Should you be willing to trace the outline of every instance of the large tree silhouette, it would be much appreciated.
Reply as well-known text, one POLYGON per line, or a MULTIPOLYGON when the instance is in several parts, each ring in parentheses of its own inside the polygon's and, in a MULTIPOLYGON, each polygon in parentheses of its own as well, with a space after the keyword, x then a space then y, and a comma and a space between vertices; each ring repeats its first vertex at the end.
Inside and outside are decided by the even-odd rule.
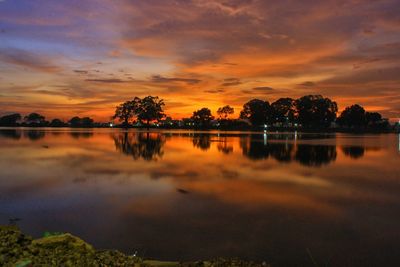
POLYGON ((24 117, 26 118, 24 118, 27 123, 31 125, 44 125, 46 123, 45 118, 45 117, 40 114, 36 113, 31 113, 28 115, 24 117))
POLYGON ((269 121, 269 117, 270 107, 269 102, 258 99, 253 99, 243 105, 243 109, 240 114, 240 118, 249 120, 253 126, 257 126, 262 125, 268 122, 269 121))
POLYGON ((193 112, 193 114, 191 118, 194 122, 196 126, 202 127, 206 127, 210 125, 210 123, 214 118, 214 116, 212 116, 211 110, 207 108, 203 108, 199 110, 193 112))
POLYGON ((117 106, 115 112, 114 116, 111 118, 115 119, 119 119, 119 121, 123 122, 123 127, 128 127, 129 125, 130 120, 137 114, 141 100, 140 98, 136 97, 131 101, 127 101, 117 106))
POLYGON ((234 108, 230 107, 232 106, 227 105, 222 107, 220 107, 217 111, 218 116, 219 114, 220 119, 225 119, 225 121, 228 117, 230 115, 234 113, 234 108))
POLYGON ((298 121, 305 127, 309 127, 322 128, 329 127, 332 122, 336 119, 336 114, 338 110, 337 103, 333 101, 328 98, 325 98, 320 95, 308 95, 300 98, 296 100, 296 107, 298 114, 298 121))
POLYGON ((337 123, 343 126, 360 128, 361 127, 365 127, 367 123, 366 114, 366 113, 363 107, 357 104, 350 106, 345 108, 345 109, 340 115, 337 120, 337 123))
POLYGON ((18 113, 14 113, 16 114, 12 114, 4 116, 0 118, 0 126, 15 126, 19 123, 17 122, 22 119, 21 115, 18 113))
POLYGON ((163 106, 165 105, 164 101, 157 96, 155 97, 151 96, 147 96, 140 101, 138 106, 134 108, 134 112, 136 113, 138 120, 139 120, 146 123, 147 129, 149 129, 150 122, 155 120, 159 121, 161 119, 166 116, 163 110, 163 106))
POLYGON ((294 99, 290 98, 281 98, 271 104, 272 115, 273 119, 274 122, 285 123, 292 123, 295 121, 296 111, 296 105, 295 107, 296 102, 294 99))

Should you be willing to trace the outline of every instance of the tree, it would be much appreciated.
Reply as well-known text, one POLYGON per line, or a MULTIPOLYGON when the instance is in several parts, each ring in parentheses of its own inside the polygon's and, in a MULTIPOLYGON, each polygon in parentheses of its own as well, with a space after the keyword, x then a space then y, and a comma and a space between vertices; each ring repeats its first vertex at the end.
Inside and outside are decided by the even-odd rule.
POLYGON ((120 122, 121 120, 123 123, 124 127, 126 127, 129 125, 129 121, 134 117, 137 111, 141 101, 140 98, 136 97, 131 101, 127 101, 123 103, 116 107, 115 113, 112 119, 118 118, 120 122))
POLYGON ((377 112, 366 112, 366 123, 368 127, 374 130, 387 130, 390 126, 390 124, 388 120, 383 118, 381 114, 377 112))
POLYGON ((69 122, 71 127, 92 127, 94 121, 90 117, 86 117, 82 118, 76 116, 72 118, 71 118, 69 122))
POLYGON ((296 102, 294 99, 290 98, 281 98, 271 104, 271 108, 273 120, 275 122, 286 123, 295 121, 296 111, 296 102))
POLYGON ((6 115, 0 118, 0 125, 3 126, 16 126, 18 121, 22 118, 20 114, 16 113, 14 114, 6 115))
POLYGON ((350 106, 345 108, 345 109, 340 115, 337 120, 338 124, 342 126, 353 127, 359 128, 361 127, 365 127, 367 122, 366 115, 366 113, 363 107, 357 104, 350 106))
POLYGON ((248 119, 251 123, 253 126, 257 126, 262 125, 270 121, 270 107, 269 102, 257 99, 254 99, 244 104, 243 109, 240 114, 240 118, 243 119, 248 119))
POLYGON ((30 124, 36 124, 40 125, 45 123, 45 117, 37 113, 31 113, 28 115, 24 117, 25 121, 30 124))
POLYGON ((73 127, 79 127, 81 122, 81 119, 79 117, 75 116, 76 117, 71 118, 69 121, 70 126, 73 127))
POLYGON ((156 97, 150 96, 144 97, 146 98, 141 99, 138 106, 134 105, 134 113, 140 121, 145 121, 147 126, 147 129, 149 129, 149 125, 151 121, 157 120, 158 121, 164 117, 166 116, 163 110, 163 106, 165 105, 164 101, 157 96, 156 97))
POLYGON ((50 126, 53 127, 61 127, 65 126, 65 123, 59 119, 55 118, 57 119, 54 119, 50 122, 50 126))
POLYGON ((228 117, 230 115, 234 113, 234 108, 230 107, 232 106, 227 105, 222 107, 221 107, 217 110, 217 114, 218 114, 220 118, 222 118, 226 120, 228 117))
POLYGON ((303 126, 308 127, 316 127, 321 128, 329 127, 332 122, 336 119, 336 114, 338 110, 337 103, 333 101, 328 98, 324 98, 320 95, 308 95, 296 100, 296 107, 298 114, 298 120, 303 126))
POLYGON ((202 109, 195 111, 194 110, 192 117, 190 118, 194 121, 195 125, 202 127, 209 126, 210 123, 214 118, 211 113, 211 110, 207 108, 202 108, 202 109))
POLYGON ((89 117, 85 117, 83 118, 82 118, 80 123, 81 125, 81 127, 92 127, 94 122, 94 120, 89 117))
POLYGON ((376 112, 366 112, 366 121, 368 124, 372 124, 379 123, 381 120, 382 122, 382 115, 380 113, 376 112))

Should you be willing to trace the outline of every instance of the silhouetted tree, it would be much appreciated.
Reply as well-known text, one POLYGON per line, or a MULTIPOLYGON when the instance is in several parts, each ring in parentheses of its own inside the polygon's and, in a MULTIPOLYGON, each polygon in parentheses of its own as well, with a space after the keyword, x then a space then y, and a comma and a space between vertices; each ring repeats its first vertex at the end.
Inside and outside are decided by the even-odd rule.
POLYGON ((79 127, 80 125, 81 119, 79 117, 75 116, 76 117, 71 118, 69 121, 70 126, 73 127, 79 127))
POLYGON ((18 121, 22 118, 20 114, 16 113, 14 114, 6 115, 0 118, 0 126, 16 126, 18 125, 18 121))
POLYGON ((296 111, 296 102, 294 99, 288 98, 281 98, 271 104, 271 108, 273 120, 274 122, 285 123, 292 123, 295 121, 296 111))
POLYGON ((253 126, 257 126, 262 125, 266 123, 270 120, 269 117, 270 107, 269 102, 257 99, 254 99, 244 104, 243 109, 240 114, 240 118, 249 120, 253 126))
POLYGON ((380 113, 376 112, 366 112, 366 120, 367 124, 374 124, 378 123, 382 121, 382 115, 380 113))
POLYGON ((234 108, 230 107, 232 106, 227 105, 226 106, 220 107, 217 112, 218 116, 219 114, 220 119, 225 119, 225 121, 228 117, 230 115, 234 113, 234 108))
POLYGON ((146 122, 147 129, 149 129, 150 122, 155 120, 159 121, 161 119, 166 116, 163 110, 163 106, 165 105, 164 101, 157 96, 156 97, 150 96, 148 96, 142 99, 141 98, 140 104, 137 109, 134 110, 134 112, 137 116, 138 120, 146 122))
POLYGON ((62 120, 58 119, 54 119, 50 122, 50 126, 53 127, 64 127, 66 125, 62 120))
POLYGON ((370 129, 377 130, 387 130, 390 126, 390 125, 387 119, 382 118, 382 116, 380 113, 376 112, 366 112, 366 121, 367 125, 370 129))
POLYGON ((118 119, 123 122, 123 126, 125 127, 129 126, 129 122, 136 114, 139 108, 140 103, 141 99, 137 97, 136 97, 131 101, 127 101, 123 103, 116 107, 115 113, 113 117, 111 118, 115 119, 119 118, 118 119))
POLYGON ((45 122, 45 117, 37 113, 31 113, 28 115, 24 117, 26 118, 24 118, 27 123, 31 125, 44 125, 46 121, 45 122))
POLYGON ((337 123, 342 126, 353 127, 357 127, 357 128, 366 126, 366 113, 363 107, 357 104, 347 107, 345 109, 340 115, 337 120, 337 123))
POLYGON ((203 108, 199 110, 193 112, 193 114, 191 118, 196 125, 202 127, 210 126, 209 125, 210 123, 214 118, 211 113, 211 110, 207 108, 203 108))
POLYGON ((69 122, 70 126, 73 127, 92 127, 94 120, 88 117, 81 118, 76 116, 72 118, 71 118, 69 122))
POLYGON ((298 114, 298 120, 303 126, 308 127, 313 127, 324 128, 329 126, 336 118, 336 114, 338 110, 336 102, 333 101, 328 98, 324 98, 320 95, 308 95, 296 100, 296 107, 298 114))
POLYGON ((92 127, 94 122, 93 119, 92 119, 89 117, 85 117, 81 119, 81 127, 92 127))

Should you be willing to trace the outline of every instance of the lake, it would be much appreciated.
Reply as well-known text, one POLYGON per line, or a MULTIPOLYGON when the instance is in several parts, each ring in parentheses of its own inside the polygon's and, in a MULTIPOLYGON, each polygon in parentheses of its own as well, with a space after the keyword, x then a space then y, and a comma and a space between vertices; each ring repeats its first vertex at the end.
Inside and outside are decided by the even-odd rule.
POLYGON ((236 257, 248 260, 265 261, 273 266, 393 266, 400 263, 400 160, 399 134, 374 135, 279 133, 161 131, 126 131, 118 129, 3 129, 0 132, 0 224, 16 223, 25 232, 35 237, 42 236, 45 231, 70 232, 99 248, 114 248, 130 254, 165 260, 193 260, 220 257, 236 257))

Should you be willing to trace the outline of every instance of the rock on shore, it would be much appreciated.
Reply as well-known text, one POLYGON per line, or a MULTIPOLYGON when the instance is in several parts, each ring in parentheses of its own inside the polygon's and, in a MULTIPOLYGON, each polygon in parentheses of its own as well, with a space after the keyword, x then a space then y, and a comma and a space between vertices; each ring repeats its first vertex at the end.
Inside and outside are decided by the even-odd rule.
POLYGON ((155 267, 157 266, 170 267, 193 267, 191 266, 206 267, 245 266, 256 266, 269 266, 265 264, 258 264, 236 260, 228 260, 220 259, 211 261, 189 262, 184 263, 147 260, 144 260, 138 257, 130 256, 124 254, 118 251, 110 250, 96 250, 89 244, 79 238, 67 233, 63 234, 51 235, 38 239, 34 239, 29 236, 25 235, 15 226, 0 226, 0 266, 11 267, 52 266, 82 266, 89 267, 93 266, 97 267, 114 266, 155 267))

